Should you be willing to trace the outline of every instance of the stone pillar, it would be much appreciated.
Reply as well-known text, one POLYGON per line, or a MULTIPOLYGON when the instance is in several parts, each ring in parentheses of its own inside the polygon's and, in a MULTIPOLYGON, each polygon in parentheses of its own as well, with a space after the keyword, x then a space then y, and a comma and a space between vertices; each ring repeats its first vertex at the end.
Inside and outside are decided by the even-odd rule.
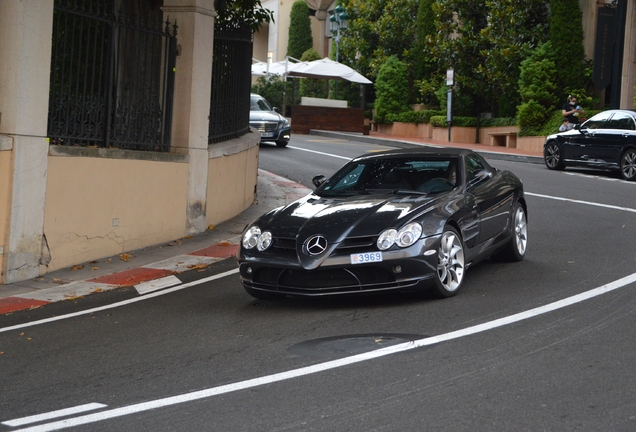
POLYGON ((206 218, 208 163, 208 145, 214 27, 215 14, 213 0, 164 0, 164 17, 172 22, 176 19, 178 27, 177 40, 179 53, 176 61, 175 88, 172 135, 172 152, 189 154, 189 175, 186 234, 200 233, 207 229, 206 218))
POLYGON ((3 266, 2 283, 10 283, 40 276, 40 264, 47 264, 48 252, 43 234, 47 171, 48 142, 46 137, 47 127, 53 12, 54 0, 0 1, 0 85, 0 141, 5 143, 4 148, 11 147, 12 156, 9 219, 0 223, 7 223, 3 249, 3 266))

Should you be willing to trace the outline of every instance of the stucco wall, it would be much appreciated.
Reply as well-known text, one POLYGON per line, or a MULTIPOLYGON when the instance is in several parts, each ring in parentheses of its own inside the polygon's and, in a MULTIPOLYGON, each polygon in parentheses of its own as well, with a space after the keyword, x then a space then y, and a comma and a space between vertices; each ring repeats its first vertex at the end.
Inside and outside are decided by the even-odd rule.
POLYGON ((49 271, 183 237, 185 232, 188 173, 187 156, 147 154, 117 150, 59 148, 53 145, 49 156, 44 231, 52 260, 47 267, 49 271), (157 156, 158 160, 144 159, 157 156))
POLYGON ((250 144, 231 144, 233 142, 211 145, 209 151, 210 155, 208 177, 208 203, 207 218, 208 224, 215 225, 236 216, 249 207, 254 201, 256 192, 258 167, 259 149, 258 144, 259 138, 257 135, 255 140, 250 144))

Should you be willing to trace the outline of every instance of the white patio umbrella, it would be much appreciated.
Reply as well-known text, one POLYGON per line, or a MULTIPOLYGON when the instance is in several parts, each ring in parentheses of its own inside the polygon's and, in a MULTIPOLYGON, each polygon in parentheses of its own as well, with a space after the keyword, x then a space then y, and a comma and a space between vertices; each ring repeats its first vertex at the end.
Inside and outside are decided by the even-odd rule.
POLYGON ((287 72, 289 77, 301 77, 317 79, 348 80, 352 82, 364 84, 372 84, 372 82, 350 67, 338 62, 331 60, 327 58, 304 63, 296 64, 292 71, 287 72))
POLYGON ((290 61, 287 59, 282 61, 270 63, 269 66, 266 62, 258 61, 252 64, 252 75, 259 76, 264 76, 268 74, 273 75, 287 75, 296 68, 300 65, 305 64, 305 62, 295 63, 290 61))

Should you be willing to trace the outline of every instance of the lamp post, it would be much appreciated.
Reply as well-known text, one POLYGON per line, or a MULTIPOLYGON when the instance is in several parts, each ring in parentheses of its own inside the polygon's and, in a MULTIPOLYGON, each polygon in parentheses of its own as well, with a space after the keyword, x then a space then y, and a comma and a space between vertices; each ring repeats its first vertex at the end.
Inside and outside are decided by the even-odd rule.
MULTIPOLYGON (((348 27, 348 23, 349 17, 345 10, 341 5, 337 5, 334 10, 329 20, 330 22, 330 29, 334 39, 336 43, 336 62, 340 61, 339 60, 339 46, 342 36, 344 32, 348 27)), ((335 93, 334 97, 337 98, 337 88, 338 84, 336 80, 335 93)))

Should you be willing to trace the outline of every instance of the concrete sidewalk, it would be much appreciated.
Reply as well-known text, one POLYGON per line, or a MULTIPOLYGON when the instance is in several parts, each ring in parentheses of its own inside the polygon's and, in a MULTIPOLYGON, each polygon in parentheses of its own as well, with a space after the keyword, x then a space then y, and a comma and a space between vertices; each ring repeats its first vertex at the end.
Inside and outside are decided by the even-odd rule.
MULTIPOLYGON (((311 189, 274 174, 259 169, 257 201, 244 212, 201 234, 91 262, 51 272, 36 279, 0 286, 0 314, 38 307, 53 302, 67 300, 120 287, 136 287, 139 292, 149 291, 179 284, 178 274, 185 271, 204 268, 215 262, 236 256, 242 231, 247 224, 269 210, 289 203, 309 193, 311 189)), ((543 163, 542 155, 501 147, 490 147, 477 144, 459 144, 412 138, 396 138, 373 133, 369 136, 325 131, 311 131, 311 135, 316 135, 403 148, 423 146, 471 148, 489 158, 535 163, 543 163)))

